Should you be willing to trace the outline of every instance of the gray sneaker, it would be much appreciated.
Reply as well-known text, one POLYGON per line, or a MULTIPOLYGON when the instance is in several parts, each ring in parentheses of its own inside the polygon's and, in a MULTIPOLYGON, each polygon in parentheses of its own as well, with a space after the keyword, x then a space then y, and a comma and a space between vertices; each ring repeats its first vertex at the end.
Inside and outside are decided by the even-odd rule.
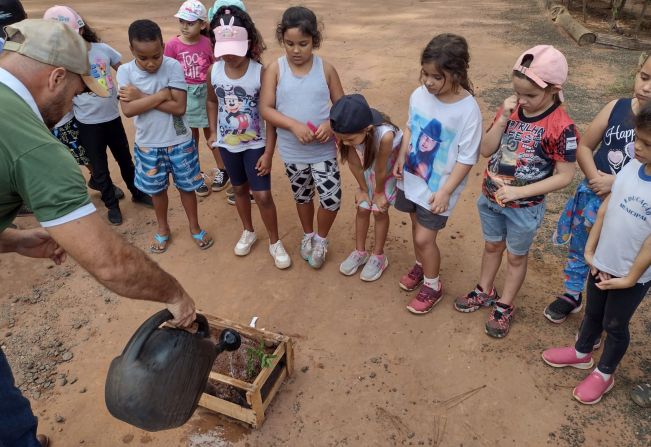
POLYGON ((380 278, 383 272, 388 266, 388 259, 385 255, 381 257, 377 255, 371 255, 368 260, 361 273, 360 278, 364 281, 370 282, 376 280, 380 278))
POLYGON ((308 261, 311 255, 313 246, 313 236, 304 235, 301 242, 300 250, 300 254, 303 259, 307 261, 308 261))
POLYGON ((323 239, 320 241, 313 241, 312 246, 312 252, 309 258, 309 265, 313 268, 318 269, 322 266, 325 261, 327 251, 328 241, 327 239, 323 239))
POLYGON ((350 276, 356 273, 359 267, 365 264, 369 258, 368 252, 361 252, 355 249, 340 265, 340 272, 345 275, 350 276))

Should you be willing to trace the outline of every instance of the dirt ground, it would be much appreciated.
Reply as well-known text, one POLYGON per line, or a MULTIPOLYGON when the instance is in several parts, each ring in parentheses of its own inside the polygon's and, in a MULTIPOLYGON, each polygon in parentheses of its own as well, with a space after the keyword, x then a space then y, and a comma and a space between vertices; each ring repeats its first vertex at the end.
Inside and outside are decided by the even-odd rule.
MULTIPOLYGON (((467 292, 477 282, 482 242, 476 206, 484 160, 471 171, 469 184, 439 241, 443 256, 442 278, 446 291, 444 300, 430 315, 415 317, 404 309, 411 296, 397 288, 398 279, 413 262, 408 217, 393 210, 386 251, 391 264, 381 280, 371 284, 341 276, 337 267, 354 246, 353 176, 344 168, 345 197, 332 231, 327 263, 321 271, 311 270, 299 257, 300 227, 280 159, 276 156, 273 173, 274 195, 279 210, 281 233, 295 264, 287 271, 277 271, 266 251, 266 232, 253 209, 260 240, 248 257, 238 259, 231 250, 242 231, 234 208, 226 204, 224 193, 215 193, 200 201, 201 224, 217 239, 214 248, 201 253, 190 240, 179 199, 171 193, 173 240, 167 253, 154 259, 181 281, 203 311, 247 324, 256 315, 259 327, 290 335, 295 339, 296 370, 271 405, 264 427, 255 431, 200 409, 184 428, 149 434, 110 417, 103 400, 105 376, 111 359, 118 355, 136 328, 160 306, 117 297, 100 286, 72 261, 61 267, 12 255, 0 256, 0 342, 40 421, 39 430, 52 438, 54 446, 109 446, 134 445, 177 446, 339 446, 412 445, 482 447, 498 445, 529 446, 639 446, 651 444, 651 413, 639 410, 627 397, 631 384, 651 376, 651 311, 646 301, 632 323, 632 344, 616 375, 617 385, 601 404, 589 408, 572 400, 571 389, 586 373, 576 370, 554 370, 544 365, 539 355, 545 347, 572 342, 581 318, 574 316, 561 326, 551 325, 541 314, 546 303, 561 289, 563 252, 548 243, 554 221, 563 204, 563 193, 550 195, 546 222, 532 250, 528 277, 519 297, 513 329, 506 339, 496 340, 484 335, 485 311, 462 315, 452 308, 453 297, 467 292)), ((553 43, 567 54, 571 69, 566 95, 569 110, 582 130, 603 104, 623 93, 637 54, 598 48, 580 48, 547 21, 535 0, 387 1, 308 0, 303 3, 314 9, 325 25, 325 39, 320 53, 338 69, 346 92, 362 92, 373 106, 390 114, 396 123, 405 123, 409 93, 418 85, 420 50, 435 33, 452 31, 468 38, 472 54, 471 75, 486 123, 497 105, 510 93, 509 70, 519 53, 535 43, 553 43)), ((127 24, 140 17, 158 21, 167 38, 178 32, 173 15, 180 2, 154 0, 113 2, 69 1, 127 61, 131 59, 127 39, 127 24)), ((138 247, 147 248, 155 228, 153 211, 135 207, 127 199, 122 205, 125 223, 114 229, 138 247)), ((274 40, 275 24, 288 3, 279 1, 245 1, 269 47, 263 58, 269 62, 283 51, 274 40)), ((32 18, 41 15, 50 3, 39 0, 24 2, 32 18)), ((209 150, 201 149, 204 170, 214 166, 209 150)), ((25 228, 36 224, 32 218, 18 218, 17 223, 25 228)), ((97 195, 92 195, 100 213, 106 214, 97 195)), ((133 136, 132 122, 124 119, 128 135, 133 136)), ((116 184, 123 186, 114 169, 116 184)))

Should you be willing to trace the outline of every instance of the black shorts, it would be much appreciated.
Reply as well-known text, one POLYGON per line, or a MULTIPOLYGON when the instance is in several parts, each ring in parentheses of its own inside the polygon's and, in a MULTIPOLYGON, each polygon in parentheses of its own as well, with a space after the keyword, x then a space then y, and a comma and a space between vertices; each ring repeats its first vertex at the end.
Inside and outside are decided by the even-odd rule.
POLYGON ((270 174, 259 176, 255 168, 259 159, 264 153, 265 147, 253 149, 248 149, 241 152, 233 153, 224 148, 220 147, 219 150, 227 173, 233 186, 240 186, 248 182, 250 191, 269 191, 271 188, 271 178, 270 174))
POLYGON ((437 231, 445 228, 449 216, 443 216, 436 214, 425 208, 411 201, 405 197, 404 191, 398 188, 394 207, 400 211, 416 215, 417 222, 422 226, 430 230, 437 231))

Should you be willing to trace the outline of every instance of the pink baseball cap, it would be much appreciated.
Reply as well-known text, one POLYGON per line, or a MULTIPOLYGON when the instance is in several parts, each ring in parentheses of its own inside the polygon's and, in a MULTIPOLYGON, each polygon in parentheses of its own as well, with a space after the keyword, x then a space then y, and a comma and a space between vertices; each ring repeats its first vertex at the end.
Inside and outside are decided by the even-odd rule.
POLYGON ((78 32, 85 24, 80 15, 70 7, 66 6, 55 5, 47 10, 44 14, 43 19, 50 20, 55 20, 63 23, 78 32))
POLYGON ((213 30, 215 38, 214 54, 216 58, 226 55, 246 56, 249 48, 248 32, 241 24, 240 20, 228 13, 220 17, 219 21, 220 25, 213 30))
MULTIPOLYGON (((561 52, 551 45, 538 45, 526 51, 519 56, 513 70, 523 74, 541 88, 545 88, 551 85, 560 88, 566 82, 568 74, 568 66, 566 58, 561 52), (523 66, 523 61, 531 60, 529 67, 523 66)), ((564 100, 562 89, 558 93, 560 101, 564 100)))

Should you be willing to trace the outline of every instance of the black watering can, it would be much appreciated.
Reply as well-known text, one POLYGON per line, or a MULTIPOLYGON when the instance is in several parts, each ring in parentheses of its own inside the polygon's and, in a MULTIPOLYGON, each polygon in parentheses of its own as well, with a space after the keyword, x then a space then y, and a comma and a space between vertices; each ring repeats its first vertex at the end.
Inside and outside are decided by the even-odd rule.
POLYGON ((198 331, 193 333, 180 329, 168 327, 158 328, 164 322, 173 319, 173 315, 166 309, 155 314, 144 322, 128 342, 122 354, 114 359, 110 365, 105 387, 105 399, 108 410, 116 418, 147 431, 155 431, 179 427, 189 420, 197 406, 201 395, 205 388, 216 356, 224 350, 231 351, 238 349, 241 342, 240 335, 235 331, 228 329, 222 331, 217 346, 211 341, 208 322, 203 315, 197 314, 198 331))

